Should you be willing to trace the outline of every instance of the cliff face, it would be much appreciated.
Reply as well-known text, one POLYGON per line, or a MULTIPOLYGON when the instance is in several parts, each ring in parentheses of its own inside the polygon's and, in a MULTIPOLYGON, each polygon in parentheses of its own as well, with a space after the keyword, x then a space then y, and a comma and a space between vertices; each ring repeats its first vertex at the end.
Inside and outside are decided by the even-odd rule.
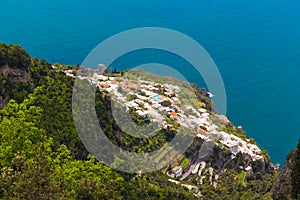
POLYGON ((1 91, 0 92, 0 109, 2 109, 8 102, 10 98, 11 100, 12 95, 12 91, 14 91, 14 89, 19 88, 26 90, 28 89, 28 87, 30 80, 30 75, 29 71, 22 69, 12 68, 8 66, 3 66, 5 67, 0 67, 1 84, 0 87, 1 91))
MULTIPOLYGON (((227 149, 218 145, 213 145, 213 147, 209 148, 209 150, 204 156, 200 158, 200 153, 199 152, 204 141, 203 139, 197 137, 194 140, 188 151, 188 152, 192 152, 187 156, 190 158, 191 162, 186 167, 186 169, 191 167, 191 165, 196 163, 200 161, 204 161, 208 163, 219 173, 223 170, 223 169, 228 168, 236 170, 240 169, 241 166, 245 167, 248 166, 252 166, 253 168, 253 173, 259 173, 263 174, 269 171, 269 163, 258 161, 252 161, 251 157, 250 156, 239 153, 235 156, 233 158, 233 156, 229 149, 227 149)), ((210 146, 209 144, 208 147, 210 146)))
POLYGON ((288 155, 287 160, 282 171, 275 184, 273 190, 273 195, 272 195, 274 199, 295 199, 299 200, 300 198, 300 138, 298 144, 298 145, 296 150, 293 151, 288 155))
POLYGON ((28 71, 22 69, 12 68, 8 66, 5 66, 0 68, 0 74, 1 74, 8 77, 9 81, 12 83, 29 82, 30 80, 30 75, 28 71))
POLYGON ((272 195, 273 198, 276 199, 283 199, 281 198, 287 199, 291 199, 291 186, 292 188, 291 181, 291 176, 293 161, 295 156, 295 152, 292 152, 290 157, 286 162, 282 170, 282 171, 277 179, 273 188, 272 195))
POLYGON ((1 110, 4 106, 5 108, 5 104, 6 106, 8 102, 6 99, 3 99, 3 96, 0 96, 0 108, 1 110))
POLYGON ((9 99, 13 98, 17 100, 21 100, 22 94, 26 94, 22 90, 28 90, 28 86, 30 81, 30 77, 29 68, 31 64, 31 59, 28 53, 21 47, 17 45, 7 45, 0 42, 0 81, 1 79, 0 86, 0 110, 8 103, 9 99))

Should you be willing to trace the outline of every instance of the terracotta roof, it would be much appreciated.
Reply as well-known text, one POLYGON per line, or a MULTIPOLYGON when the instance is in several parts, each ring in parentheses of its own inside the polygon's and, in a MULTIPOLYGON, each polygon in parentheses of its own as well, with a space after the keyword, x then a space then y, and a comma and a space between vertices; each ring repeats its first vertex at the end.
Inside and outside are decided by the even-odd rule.
POLYGON ((106 83, 103 84, 101 84, 102 87, 107 88, 110 86, 106 83))
POLYGON ((207 135, 209 133, 207 131, 199 127, 198 128, 198 132, 203 135, 207 135))
POLYGON ((179 117, 178 116, 175 112, 171 112, 171 116, 175 117, 179 117))

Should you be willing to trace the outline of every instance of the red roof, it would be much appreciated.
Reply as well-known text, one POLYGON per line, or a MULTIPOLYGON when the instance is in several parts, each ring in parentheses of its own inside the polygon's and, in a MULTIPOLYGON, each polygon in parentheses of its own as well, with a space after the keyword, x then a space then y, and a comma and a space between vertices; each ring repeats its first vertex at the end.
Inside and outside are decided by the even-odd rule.
POLYGON ((103 86, 101 87, 107 88, 110 86, 106 83, 105 83, 101 85, 103 86))
POLYGON ((171 116, 176 117, 177 117, 177 114, 175 112, 171 112, 171 116))

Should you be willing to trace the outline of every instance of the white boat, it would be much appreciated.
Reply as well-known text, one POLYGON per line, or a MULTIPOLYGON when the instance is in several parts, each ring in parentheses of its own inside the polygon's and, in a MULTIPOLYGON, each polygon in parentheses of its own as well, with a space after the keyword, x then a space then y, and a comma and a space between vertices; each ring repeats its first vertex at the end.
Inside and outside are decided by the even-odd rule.
POLYGON ((210 92, 207 92, 207 95, 211 98, 215 96, 210 92))

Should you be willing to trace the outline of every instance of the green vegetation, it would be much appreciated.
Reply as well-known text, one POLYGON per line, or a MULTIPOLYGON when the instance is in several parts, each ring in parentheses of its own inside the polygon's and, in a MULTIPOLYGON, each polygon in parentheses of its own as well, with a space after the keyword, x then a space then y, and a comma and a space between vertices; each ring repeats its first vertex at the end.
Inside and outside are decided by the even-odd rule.
MULTIPOLYGON (((201 88, 196 88, 198 87, 194 84, 189 83, 169 76, 160 76, 138 69, 134 69, 129 71, 124 74, 127 77, 131 80, 136 81, 140 78, 142 80, 150 81, 161 84, 170 84, 174 85, 179 86, 179 87, 181 91, 179 95, 181 100, 183 104, 187 105, 191 105, 195 107, 196 108, 204 106, 209 110, 214 111, 214 107, 210 99, 207 95, 205 89, 201 88), (199 102, 201 103, 199 106, 199 102)), ((165 92, 163 87, 158 87, 159 91, 159 94, 164 94, 165 92)))
MULTIPOLYGON (((0 74, 0 96, 9 103, 0 112, 0 199, 194 199, 193 194, 182 187, 168 181, 168 177, 160 171, 141 175, 123 173, 107 167, 90 155, 80 140, 75 127, 72 114, 72 95, 74 79, 65 75, 61 70, 71 69, 75 75, 80 66, 67 66, 59 64, 53 64, 57 68, 52 68, 50 63, 30 57, 21 47, 13 45, 6 45, 0 42, 0 69, 5 66, 30 72, 30 80, 20 83, 13 83, 8 75, 0 74)), ((112 101, 109 95, 96 91, 95 107, 99 123, 104 132, 111 142, 126 150, 137 152, 149 152, 165 146, 178 132, 179 127, 184 132, 190 132, 170 118, 165 117, 169 127, 160 131, 154 136, 147 138, 137 138, 123 132, 113 118, 112 101)), ((269 192, 274 179, 273 174, 249 174, 229 168, 226 173, 221 174, 218 182, 219 186, 215 188, 206 183, 199 187, 204 199, 269 199, 269 192)), ((186 99, 191 105, 201 103, 209 110, 213 110, 213 105, 203 89, 199 89, 194 85, 169 77, 162 78, 148 73, 140 73, 125 73, 131 78, 140 76, 141 79, 152 79, 158 82, 178 85, 183 92, 187 94, 186 99), (192 92, 189 88, 193 88, 192 92)), ((195 152, 189 149, 180 163, 183 167, 188 166, 195 152)), ((133 120, 145 127, 144 119, 138 117, 132 109, 131 116, 133 120)), ((165 149, 157 159, 163 159, 164 155, 174 155, 175 151, 169 152, 165 149)), ((227 130, 236 132, 233 126, 228 126, 227 130)), ((116 107, 116 112, 124 112, 121 107, 116 107)), ((296 178, 293 190, 298 191, 296 178)), ((213 152, 216 159, 218 159, 218 152, 213 152)), ((139 129, 133 129, 138 133, 144 133, 139 129)), ((299 173, 294 170, 294 176, 298 177, 299 173)), ((212 164, 216 164, 218 160, 212 160, 212 164)), ((115 160, 114 164, 118 164, 119 160, 115 160)), ((137 98, 133 94, 130 98, 137 98)), ((114 76, 120 76, 116 72, 114 76)), ((192 182, 197 184, 196 179, 192 182)), ((266 163, 268 162, 266 153, 266 163)))
POLYGON ((234 170, 229 169, 224 173, 220 175, 218 182, 219 185, 216 189, 207 183, 204 183, 201 187, 202 194, 204 195, 204 199, 227 200, 235 199, 244 200, 254 200, 258 199, 271 200, 271 189, 273 185, 275 178, 273 175, 269 174, 262 175, 248 174, 234 170))
POLYGON ((27 52, 21 47, 17 45, 7 45, 0 42, 0 109, 11 99, 15 99, 18 103, 22 102, 25 97, 32 91, 30 84, 27 80, 29 77, 29 68, 31 64, 31 59, 27 52))
POLYGON ((15 45, 7 45, 3 43, 0 42, 0 68, 4 66, 8 66, 12 68, 16 68, 25 70, 29 70, 31 59, 29 55, 21 46, 15 45))
MULTIPOLYGON (((21 102, 23 101, 30 92, 31 90, 30 84, 28 82, 24 82, 16 83, 12 82, 12 81, 8 75, 4 75, 0 73, 0 101, 3 100, 8 101, 10 100, 8 99, 13 99, 20 103, 21 102)), ((0 104, 0 108, 2 107, 0 104)))
MULTIPOLYGON (((65 76, 60 69, 78 69, 78 66, 71 67, 55 64, 56 69, 52 69, 51 65, 45 61, 31 58, 30 63, 31 80, 25 83, 30 87, 18 88, 11 84, 7 84, 9 77, 1 76, 0 78, 5 94, 12 94, 6 99, 11 99, 7 105, 0 112, 0 199, 193 199, 193 195, 175 184, 170 184, 167 177, 159 172, 136 177, 134 175, 118 172, 109 168, 95 160, 87 151, 81 142, 74 125, 72 114, 72 91, 74 82, 72 78, 65 76), (12 99, 21 94, 23 95, 16 101, 12 99)), ((141 142, 124 134, 118 129, 111 116, 109 96, 96 92, 96 108, 100 123, 109 137, 115 143, 119 142, 122 147, 138 151, 146 151, 161 146, 172 137, 172 133, 166 129, 157 136, 141 142)), ((20 65, 12 66, 8 63, 8 67, 26 67, 20 65)))
POLYGON ((245 180, 246 176, 246 172, 242 170, 238 173, 237 177, 240 185, 245 187, 246 185, 245 180))
POLYGON ((189 164, 189 159, 185 157, 181 162, 181 164, 180 164, 183 168, 189 164))
POLYGON ((163 185, 167 182, 164 176, 158 174, 154 175, 150 175, 146 178, 154 180, 148 182, 144 176, 128 182, 124 179, 131 175, 122 175, 98 162, 90 155, 85 160, 75 159, 71 154, 66 145, 62 144, 54 152, 52 149, 54 145, 53 139, 47 136, 45 130, 37 128, 42 119, 42 109, 38 107, 29 105, 35 100, 33 96, 29 99, 24 101, 24 103, 18 104, 12 100, 1 112, 1 118, 0 131, 1 135, 0 152, 1 163, 0 192, 0 197, 4 199, 122 199, 124 198, 129 199, 148 198, 152 196, 178 198, 186 199, 191 195, 175 185, 163 185))
POLYGON ((169 101, 165 101, 161 102, 161 105, 165 107, 169 107, 171 104, 171 102, 169 101))

